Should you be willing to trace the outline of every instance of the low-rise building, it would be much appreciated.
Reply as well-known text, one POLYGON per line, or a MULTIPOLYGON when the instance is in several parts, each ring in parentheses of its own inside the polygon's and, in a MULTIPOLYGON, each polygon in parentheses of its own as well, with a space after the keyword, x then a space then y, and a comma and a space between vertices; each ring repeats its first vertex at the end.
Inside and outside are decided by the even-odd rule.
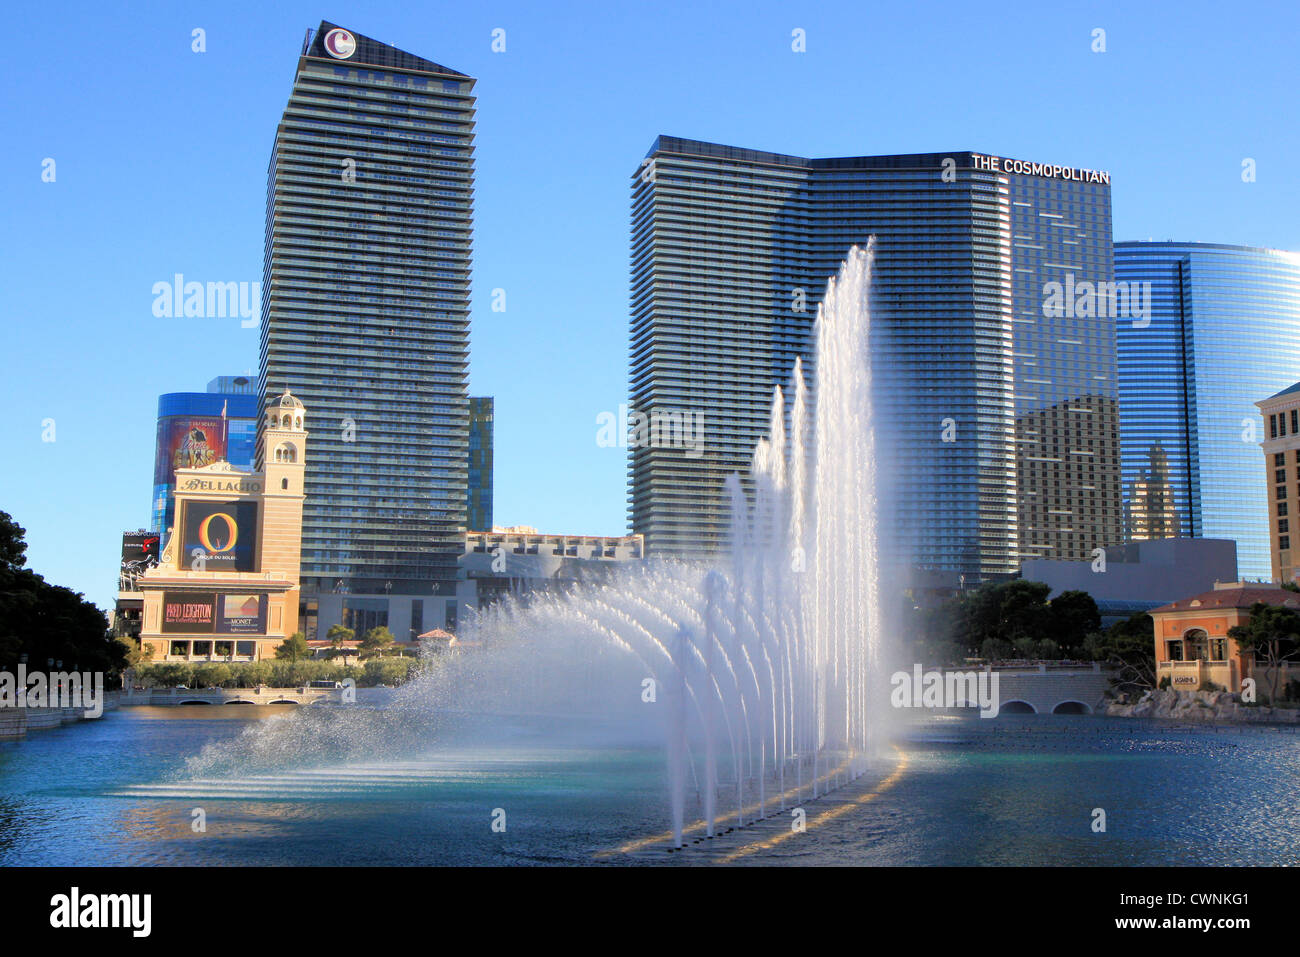
POLYGON ((507 595, 521 596, 542 591, 564 590, 576 582, 602 577, 621 564, 644 560, 644 537, 639 534, 615 537, 545 534, 530 526, 495 527, 491 531, 467 532, 464 553, 460 561, 461 581, 458 597, 462 609, 484 608, 507 595))
POLYGON ((1100 549, 1091 561, 1030 560, 1023 563, 1020 575, 1026 580, 1046 583, 1052 587, 1052 598, 1064 591, 1077 590, 1087 592, 1097 602, 1104 628, 1140 611, 1146 611, 1174 601, 1181 596, 1213 589, 1218 582, 1235 582, 1238 576, 1236 542, 1230 540, 1214 539, 1169 538, 1132 542, 1100 549))
POLYGON ((1167 678, 1175 690, 1196 690, 1208 681, 1234 693, 1240 691, 1242 678, 1268 679, 1258 672, 1251 652, 1244 650, 1228 634, 1231 627, 1248 624, 1252 607, 1258 602, 1300 611, 1300 594, 1268 584, 1238 581, 1217 585, 1212 589, 1149 611, 1154 623, 1154 645, 1157 682, 1167 678))

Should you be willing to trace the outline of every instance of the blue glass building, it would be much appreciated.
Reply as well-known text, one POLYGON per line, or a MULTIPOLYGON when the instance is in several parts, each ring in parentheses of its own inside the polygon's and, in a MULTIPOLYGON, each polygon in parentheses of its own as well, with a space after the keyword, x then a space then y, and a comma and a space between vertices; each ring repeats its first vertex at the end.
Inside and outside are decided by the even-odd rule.
POLYGON ((309 637, 339 621, 358 630, 386 624, 400 640, 421 628, 442 626, 453 606, 466 517, 468 420, 466 392, 473 196, 475 98, 473 77, 325 21, 304 44, 286 109, 276 131, 268 176, 260 389, 268 402, 288 387, 313 412, 302 543, 302 620, 309 637))
MULTIPOLYGON (((1271 578, 1269 531, 1270 488, 1259 476, 1258 402, 1300 380, 1300 253, 1219 244, 1167 242, 1116 242, 1115 271, 1117 281, 1149 284, 1150 316, 1122 318, 1117 322, 1123 474, 1126 511, 1132 514, 1137 494, 1162 453, 1167 459, 1167 481, 1172 493, 1171 506, 1180 535, 1236 540, 1240 573, 1246 578, 1271 578)), ((1139 523, 1129 520, 1129 536, 1141 536, 1139 523)))
POLYGON ((256 434, 261 404, 255 380, 241 376, 223 376, 212 380, 204 393, 170 393, 159 396, 151 518, 151 531, 165 534, 174 524, 175 468, 205 465, 224 460, 237 467, 250 469, 254 467, 256 434))
POLYGON ((725 545, 729 514, 721 487, 729 472, 745 473, 754 445, 766 432, 773 387, 786 382, 797 356, 809 357, 811 327, 828 278, 836 272, 850 246, 877 238, 872 303, 880 451, 888 474, 889 554, 915 567, 975 581, 1014 574, 1028 558, 1080 559, 1121 539, 1114 324, 1085 310, 1047 308, 1049 285, 1095 284, 1113 279, 1108 173, 1029 162, 969 152, 813 159, 660 136, 632 177, 631 245, 630 406, 644 415, 698 412, 706 425, 703 449, 638 446, 629 450, 629 507, 631 530, 645 535, 649 552, 706 558, 725 545))

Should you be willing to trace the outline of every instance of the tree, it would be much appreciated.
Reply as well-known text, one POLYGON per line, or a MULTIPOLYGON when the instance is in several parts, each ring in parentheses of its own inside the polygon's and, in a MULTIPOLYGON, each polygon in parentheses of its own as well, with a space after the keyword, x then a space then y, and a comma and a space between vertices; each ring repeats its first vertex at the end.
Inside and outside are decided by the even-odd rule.
POLYGON ((1156 688, 1156 673, 1154 649, 1155 634, 1153 618, 1145 612, 1139 612, 1101 632, 1090 635, 1084 641, 1084 648, 1094 660, 1105 662, 1116 668, 1117 672, 1112 681, 1121 690, 1128 692, 1156 688))
POLYGON ((1100 613, 1094 598, 1084 591, 1070 590, 1061 593, 1050 601, 1048 611, 1050 637, 1070 656, 1081 654, 1088 635, 1099 630, 1101 625, 1100 613))
POLYGON ((125 637, 119 637, 116 642, 122 646, 122 652, 129 667, 137 669, 151 662, 154 655, 154 648, 153 644, 143 643, 139 638, 125 637))
POLYGON ((380 626, 369 629, 363 638, 359 647, 360 657, 365 658, 385 655, 390 651, 395 639, 391 631, 385 626, 380 626))
POLYGON ((310 656, 310 649, 303 632, 299 631, 286 638, 275 650, 275 658, 295 662, 310 656))
POLYGON ((194 679, 196 687, 206 687, 213 688, 226 686, 232 682, 234 677, 232 669, 226 663, 210 662, 197 665, 194 669, 194 679))
POLYGON ((964 643, 971 648, 981 648, 991 639, 1009 646, 1023 638, 1038 639, 1046 636, 1050 617, 1047 600, 1051 587, 1044 583, 1017 580, 985 585, 962 597, 964 643))
POLYGON ((331 626, 326 636, 330 642, 331 652, 331 657, 342 655, 346 657, 345 643, 354 640, 355 636, 354 630, 340 623, 331 626))
POLYGON ((1276 701, 1281 664, 1300 656, 1300 615, 1287 608, 1257 602, 1251 607, 1250 618, 1246 624, 1232 626, 1228 631, 1228 636, 1236 641, 1242 650, 1252 653, 1256 662, 1262 661, 1271 674, 1270 687, 1270 701, 1276 701))
POLYGON ((26 567, 25 530, 7 513, 0 510, 0 668, 11 670, 25 654, 31 668, 46 668, 50 660, 63 663, 62 668, 103 672, 114 682, 127 663, 127 650, 111 635, 103 612, 81 594, 65 587, 53 585, 26 567))

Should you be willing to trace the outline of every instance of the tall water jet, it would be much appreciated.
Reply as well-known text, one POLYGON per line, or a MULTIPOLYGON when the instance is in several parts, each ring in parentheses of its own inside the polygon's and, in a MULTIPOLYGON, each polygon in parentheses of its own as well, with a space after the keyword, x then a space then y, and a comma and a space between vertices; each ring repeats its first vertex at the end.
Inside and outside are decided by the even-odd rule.
POLYGON ((764 814, 769 803, 789 804, 787 782, 792 777, 796 803, 863 773, 880 707, 872 695, 884 632, 881 619, 868 303, 871 247, 851 249, 838 274, 829 280, 815 323, 808 362, 796 361, 787 386, 774 390, 768 434, 755 450, 747 480, 731 474, 719 491, 731 500, 729 547, 714 563, 654 559, 559 593, 541 592, 504 598, 466 621, 459 637, 471 650, 430 661, 419 677, 398 691, 396 724, 404 709, 532 720, 545 716, 585 719, 564 725, 621 745, 657 743, 666 747, 668 814, 675 847, 696 828, 713 837, 733 814, 720 810, 734 799, 736 826, 764 814))

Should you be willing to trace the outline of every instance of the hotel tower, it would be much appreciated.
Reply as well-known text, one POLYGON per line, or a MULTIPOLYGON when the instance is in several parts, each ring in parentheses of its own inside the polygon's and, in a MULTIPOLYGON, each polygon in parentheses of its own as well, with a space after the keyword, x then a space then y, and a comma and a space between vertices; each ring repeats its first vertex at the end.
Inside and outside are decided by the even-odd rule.
POLYGON ((773 387, 786 382, 797 356, 808 358, 816 306, 850 246, 875 238, 872 337, 886 543, 899 564, 937 574, 953 584, 1011 575, 1029 558, 1083 559, 1121 538, 1115 323, 1088 292, 1113 279, 1109 174, 969 152, 813 159, 660 136, 631 176, 630 408, 666 421, 674 413, 703 417, 703 452, 654 441, 629 444, 629 507, 632 531, 645 534, 649 553, 705 557, 724 547, 729 514, 722 484, 731 471, 746 472, 754 444, 766 434, 773 387))
POLYGON ((340 621, 358 631, 385 624, 399 640, 454 622, 457 559, 463 548, 468 440, 467 366, 474 166, 474 78, 325 21, 308 34, 296 66, 288 104, 276 130, 268 173, 259 393, 267 403, 288 388, 314 411, 313 464, 307 479, 302 542, 302 621, 310 639, 340 621))

